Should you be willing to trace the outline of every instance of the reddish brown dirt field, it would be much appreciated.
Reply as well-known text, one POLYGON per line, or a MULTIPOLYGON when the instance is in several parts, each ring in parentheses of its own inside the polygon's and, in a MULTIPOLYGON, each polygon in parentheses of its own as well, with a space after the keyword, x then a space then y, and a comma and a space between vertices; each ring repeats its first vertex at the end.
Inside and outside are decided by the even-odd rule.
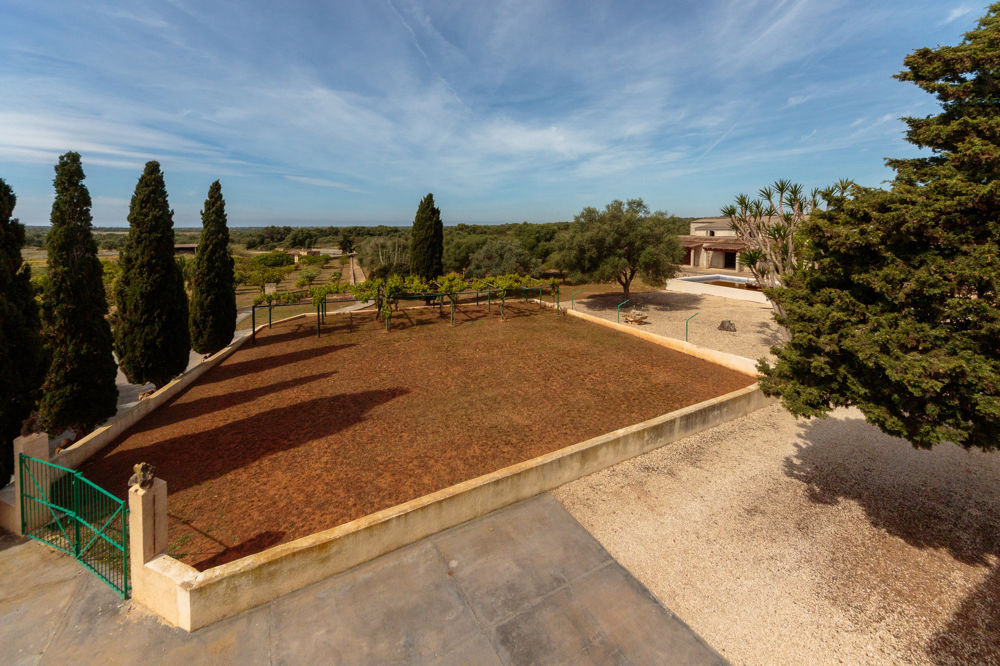
POLYGON ((134 463, 148 461, 168 483, 170 554, 202 570, 331 527, 481 475, 751 384, 749 377, 608 329, 526 304, 507 302, 505 321, 484 309, 462 308, 453 327, 432 308, 398 312, 388 335, 376 325, 370 314, 328 316, 322 337, 317 338, 314 317, 276 325, 242 348, 81 468, 85 476, 122 497, 134 463))

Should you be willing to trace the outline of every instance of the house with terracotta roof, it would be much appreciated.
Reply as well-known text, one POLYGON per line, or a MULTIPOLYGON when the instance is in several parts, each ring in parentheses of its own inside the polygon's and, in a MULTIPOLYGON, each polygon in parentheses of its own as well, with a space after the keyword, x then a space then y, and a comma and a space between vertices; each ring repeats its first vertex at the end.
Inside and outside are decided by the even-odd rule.
POLYGON ((749 248, 747 244, 739 239, 732 228, 728 217, 713 217, 693 220, 690 224, 690 234, 678 236, 678 240, 685 251, 683 266, 699 269, 718 269, 742 272, 746 271, 739 259, 739 253, 749 248))

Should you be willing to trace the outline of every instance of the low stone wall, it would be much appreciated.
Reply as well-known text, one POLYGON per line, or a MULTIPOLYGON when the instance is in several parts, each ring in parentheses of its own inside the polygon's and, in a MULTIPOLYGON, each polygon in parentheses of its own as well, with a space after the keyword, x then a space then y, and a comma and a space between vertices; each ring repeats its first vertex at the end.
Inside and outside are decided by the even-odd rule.
MULTIPOLYGON (((687 436, 750 413, 770 402, 755 385, 657 417, 456 485, 336 527, 200 572, 165 555, 165 543, 153 553, 147 547, 139 560, 133 559, 133 598, 174 625, 192 631, 304 587, 430 535, 582 477, 687 436)), ((134 544, 160 540, 140 534, 158 523, 154 517, 143 517, 142 502, 134 503, 129 519, 134 544)), ((166 514, 166 500, 154 504, 166 514)))
MULTIPOLYGON (((250 333, 237 339, 227 346, 130 408, 118 414, 106 423, 78 441, 53 456, 51 462, 68 468, 75 469, 92 456, 116 439, 146 416, 185 390, 206 372, 232 354, 250 339, 250 333)), ((307 314, 300 314, 271 323, 280 323, 308 316, 307 314)), ((267 327, 267 323, 256 327, 258 332, 267 327)))

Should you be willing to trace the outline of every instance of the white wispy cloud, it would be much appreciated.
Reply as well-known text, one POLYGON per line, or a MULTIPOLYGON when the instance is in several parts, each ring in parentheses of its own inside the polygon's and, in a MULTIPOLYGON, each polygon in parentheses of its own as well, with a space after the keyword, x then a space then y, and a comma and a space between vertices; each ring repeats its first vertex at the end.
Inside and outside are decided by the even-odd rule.
POLYGON ((945 24, 950 23, 960 18, 969 14, 973 11, 972 7, 961 5, 950 10, 943 22, 945 24))
POLYGON ((284 175, 286 179, 314 186, 332 188, 357 193, 363 193, 363 190, 357 188, 351 185, 344 183, 322 178, 306 177, 298 176, 284 175))

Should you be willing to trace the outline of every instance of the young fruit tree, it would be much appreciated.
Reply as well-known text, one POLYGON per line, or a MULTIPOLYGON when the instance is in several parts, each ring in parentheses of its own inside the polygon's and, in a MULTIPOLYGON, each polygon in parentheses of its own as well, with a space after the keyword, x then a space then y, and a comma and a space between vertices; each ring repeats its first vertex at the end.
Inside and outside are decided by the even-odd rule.
POLYGON ((1000 448, 1000 150, 1000 79, 996 75, 1000 37, 1000 3, 994 4, 959 46, 917 50, 906 57, 900 78, 938 96, 943 112, 932 116, 905 119, 909 142, 931 150, 931 156, 886 161, 897 173, 889 191, 856 187, 831 195, 828 210, 816 211, 802 227, 804 255, 793 271, 769 295, 782 306, 777 319, 790 332, 790 341, 775 350, 776 362, 760 362, 761 386, 768 395, 780 395, 786 407, 797 416, 823 416, 836 406, 856 406, 872 424, 923 449, 945 441, 987 450, 1000 448))
POLYGON ((46 288, 42 299, 42 333, 50 358, 39 407, 41 421, 51 434, 56 434, 67 428, 83 434, 114 414, 117 408, 116 364, 112 352, 112 333, 106 318, 108 310, 102 278, 102 268, 97 256, 97 246, 91 231, 91 198, 83 181, 84 177, 79 153, 70 152, 61 156, 56 167, 55 192, 46 244, 48 259, 46 288))
POLYGON ((131 383, 138 384, 152 382, 158 389, 186 369, 189 360, 190 342, 188 302, 181 273, 173 257, 173 221, 163 177, 158 162, 149 161, 138 181, 131 202, 128 218, 130 228, 120 255, 121 274, 116 284, 116 302, 118 306, 118 319, 115 329, 115 349, 121 368, 131 383))
POLYGON ((21 252, 25 239, 25 229, 16 218, 11 217, 16 201, 14 191, 0 178, 0 351, 0 416, 0 487, 5 486, 13 472, 13 439, 19 436, 23 420, 28 417, 34 406, 45 371, 39 315, 30 279, 30 266, 22 260, 21 252))
POLYGON ((574 222, 564 240, 561 260, 570 271, 578 272, 586 278, 601 282, 615 281, 622 286, 625 300, 630 298, 630 287, 635 277, 640 276, 649 284, 663 283, 677 273, 679 263, 683 254, 676 237, 682 229, 681 223, 663 211, 651 212, 641 199, 633 199, 624 203, 619 200, 609 203, 603 211, 589 206, 574 218, 574 222))

